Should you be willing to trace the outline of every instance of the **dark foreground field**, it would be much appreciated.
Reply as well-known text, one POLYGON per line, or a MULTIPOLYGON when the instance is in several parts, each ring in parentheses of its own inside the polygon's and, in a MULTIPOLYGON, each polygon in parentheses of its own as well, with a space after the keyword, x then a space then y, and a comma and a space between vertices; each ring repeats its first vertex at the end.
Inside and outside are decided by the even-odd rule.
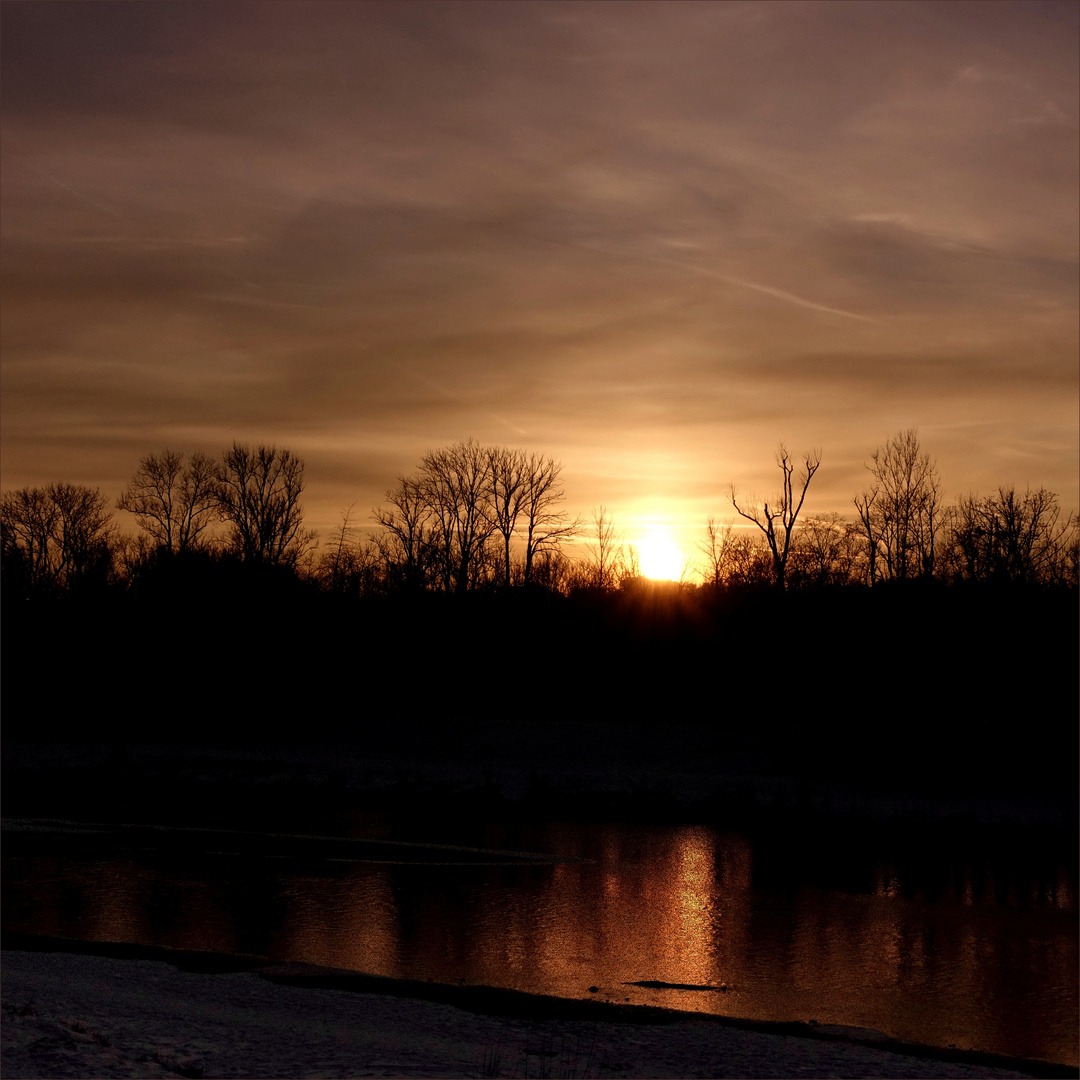
POLYGON ((4 743, 82 743, 115 749, 153 743, 272 754, 286 746, 291 760, 306 747, 345 746, 395 759, 398 775, 442 761, 470 785, 498 780, 484 768, 507 767, 537 790, 557 776, 613 772, 675 802, 731 795, 720 777, 772 777, 804 800, 821 784, 868 795, 896 791, 937 800, 969 797, 1055 803, 1074 821, 1078 788, 1077 598, 1073 591, 1011 591, 954 587, 846 589, 777 595, 771 590, 713 593, 645 582, 614 594, 490 594, 375 598, 351 602, 305 590, 299 582, 242 577, 166 582, 155 592, 3 606, 3 694, 4 743))

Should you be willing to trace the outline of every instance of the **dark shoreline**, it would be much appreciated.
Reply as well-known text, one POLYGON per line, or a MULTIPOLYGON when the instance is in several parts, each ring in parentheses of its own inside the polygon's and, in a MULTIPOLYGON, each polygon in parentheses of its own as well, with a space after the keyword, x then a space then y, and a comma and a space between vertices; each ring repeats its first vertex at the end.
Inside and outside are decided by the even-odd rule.
POLYGON ((581 999, 560 998, 486 986, 460 986, 386 977, 297 963, 278 963, 266 957, 218 954, 128 943, 84 941, 5 932, 0 937, 0 954, 6 951, 61 953, 97 956, 120 960, 145 960, 163 962, 187 973, 206 974, 253 972, 273 983, 299 988, 332 990, 407 998, 440 1003, 485 1016, 530 1020, 570 1020, 609 1024, 658 1025, 677 1023, 713 1024, 766 1034, 846 1043, 921 1059, 1018 1072, 1037 1078, 1080 1078, 1080 1068, 1059 1063, 907 1042, 860 1033, 858 1029, 798 1022, 759 1021, 647 1006, 581 999))
POLYGON ((939 832, 943 828, 969 838, 984 832, 1019 835, 1023 848, 1037 841, 1075 853, 1080 817, 1076 778, 1066 787, 967 789, 963 785, 935 787, 849 771, 843 775, 789 774, 753 745, 753 733, 738 737, 712 726, 668 719, 658 744, 656 723, 600 718, 495 721, 477 717, 446 723, 396 716, 393 723, 338 739, 306 741, 302 738, 224 748, 201 739, 111 741, 102 736, 38 741, 6 732, 3 747, 3 819, 48 819, 100 823, 245 828, 283 832, 333 832, 342 815, 359 811, 430 824, 432 807, 460 819, 509 815, 521 818, 628 821, 646 824, 702 824, 748 832, 833 831, 939 832))

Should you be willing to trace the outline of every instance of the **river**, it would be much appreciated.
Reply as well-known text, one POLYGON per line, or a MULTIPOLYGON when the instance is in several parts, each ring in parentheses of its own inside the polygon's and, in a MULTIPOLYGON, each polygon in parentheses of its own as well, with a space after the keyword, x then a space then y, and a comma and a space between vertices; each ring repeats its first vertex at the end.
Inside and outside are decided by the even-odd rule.
POLYGON ((3 828, 3 920, 6 931, 265 956, 397 977, 498 986, 563 996, 600 998, 750 1018, 852 1025, 923 1043, 1078 1064, 1078 992, 1077 876, 1075 863, 1021 845, 953 856, 949 843, 903 842, 850 845, 837 838, 785 840, 691 826, 588 822, 434 822, 399 826, 378 815, 355 813, 331 836, 6 820, 3 828))

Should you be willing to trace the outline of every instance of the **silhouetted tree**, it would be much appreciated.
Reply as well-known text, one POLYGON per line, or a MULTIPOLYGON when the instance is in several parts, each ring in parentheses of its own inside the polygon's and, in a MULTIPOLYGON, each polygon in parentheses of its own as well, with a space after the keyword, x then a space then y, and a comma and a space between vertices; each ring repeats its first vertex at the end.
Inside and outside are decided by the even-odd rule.
POLYGON ((343 510, 341 524, 336 538, 330 550, 324 553, 319 560, 319 578, 333 591, 337 591, 344 569, 351 543, 352 528, 350 524, 354 504, 343 510))
POLYGON ((354 539, 353 534, 355 530, 351 524, 352 507, 342 511, 341 525, 330 547, 320 555, 314 567, 314 577, 324 591, 341 596, 359 597, 375 593, 380 583, 379 569, 382 558, 379 549, 369 538, 354 539))
POLYGON ((135 579, 141 569, 152 559, 155 547, 145 534, 141 533, 137 535, 123 534, 117 536, 112 544, 114 566, 120 578, 129 583, 135 579))
POLYGON ((570 592, 573 579, 573 563, 559 547, 549 547, 540 551, 532 567, 531 583, 547 590, 565 595, 570 592))
POLYGON ((579 518, 570 519, 568 513, 560 507, 566 495, 561 483, 561 464, 552 458, 531 453, 526 460, 526 481, 523 511, 525 550, 525 564, 524 581, 526 585, 532 583, 534 566, 538 555, 542 553, 552 554, 559 545, 576 535, 582 525, 579 518))
POLYGON ((1068 580, 1073 561, 1072 550, 1076 545, 1077 520, 1073 514, 1062 517, 1056 494, 1043 488, 1018 495, 1014 488, 1002 488, 994 495, 981 498, 970 495, 960 499, 956 508, 951 535, 951 556, 959 576, 965 579, 1016 584, 1046 584, 1068 580))
POLYGON ((942 516, 940 508, 940 479, 934 462, 921 450, 916 429, 909 429, 895 436, 874 452, 869 469, 874 479, 870 488, 855 498, 861 528, 867 540, 870 584, 874 584, 880 574, 883 559, 888 578, 898 581, 933 576, 937 538, 942 526, 942 516))
POLYGON ((715 587, 722 585, 729 575, 732 552, 731 541, 733 526, 729 523, 718 525, 711 514, 707 520, 705 539, 698 546, 706 561, 703 577, 706 583, 715 587))
POLYGON ((584 584, 590 587, 606 590, 614 589, 618 583, 623 553, 623 536, 615 527, 606 507, 602 505, 592 511, 593 530, 584 571, 584 584))
MULTIPOLYGON (((564 498, 559 462, 542 455, 499 446, 485 447, 472 440, 425 453, 416 475, 399 478, 397 487, 386 492, 387 506, 372 511, 379 528, 375 540, 387 569, 388 580, 413 587, 431 586, 457 594, 495 580, 504 586, 533 583, 538 558, 574 535, 580 526, 560 506, 564 498), (515 560, 515 543, 523 553, 515 560)), ((545 573, 549 576, 553 563, 546 564, 545 573)))
POLYGON ((464 593, 481 578, 486 564, 485 545, 496 528, 491 509, 488 453, 473 439, 450 447, 428 452, 422 460, 419 483, 428 514, 432 554, 442 588, 447 592, 464 593))
POLYGON ((845 584, 855 579, 860 545, 857 527, 846 521, 836 512, 806 517, 800 524, 794 536, 791 557, 800 584, 813 587, 845 584))
POLYGON ((62 592, 90 578, 105 580, 111 567, 111 542, 115 531, 106 498, 97 488, 54 482, 43 488, 25 488, 0 495, 0 532, 5 573, 5 586, 25 595, 62 592))
POLYGON ((626 543, 621 546, 615 565, 615 575, 618 586, 622 588, 642 577, 639 549, 634 543, 626 543))
POLYGON ((565 496, 560 481, 561 465, 554 459, 516 449, 492 446, 489 451, 491 517, 501 538, 502 574, 503 584, 509 586, 512 581, 511 545, 515 538, 523 540, 525 550, 521 579, 524 585, 531 584, 536 556, 542 550, 554 547, 573 536, 580 526, 560 506, 565 496))
POLYGON ((172 554, 182 554, 196 547, 204 533, 217 518, 219 505, 218 466, 210 457, 196 452, 186 459, 184 455, 166 449, 159 455, 150 454, 143 458, 127 489, 117 500, 116 508, 134 514, 139 527, 161 548, 172 554))
POLYGON ((772 555, 761 533, 752 533, 744 529, 734 531, 727 545, 729 551, 727 572, 724 584, 746 587, 756 587, 769 585, 775 582, 775 574, 772 555))
POLYGON ((511 546, 523 509, 526 496, 528 464, 525 454, 520 450, 496 446, 487 448, 490 490, 491 518, 501 539, 501 574, 502 584, 507 587, 511 586, 512 574, 511 546))
POLYGON ((428 556, 431 546, 431 528, 427 525, 430 513, 422 485, 418 478, 400 477, 397 487, 386 492, 389 508, 376 508, 372 514, 380 528, 374 539, 385 566, 388 582, 394 586, 413 590, 422 588, 426 585, 428 556))
POLYGON ((779 445, 775 461, 782 474, 782 490, 772 503, 748 503, 740 508, 736 486, 731 485, 730 498, 737 513, 757 526, 764 535, 772 556, 776 585, 781 589, 785 588, 787 563, 791 546, 792 533, 812 478, 820 466, 820 452, 808 451, 803 457, 803 468, 796 483, 794 479, 795 465, 783 444, 779 445))
POLYGON ((218 473, 218 507, 221 518, 229 525, 228 545, 246 561, 270 565, 294 567, 313 541, 313 535, 302 530, 303 516, 300 497, 303 487, 304 461, 288 450, 265 446, 251 447, 235 443, 224 454, 218 473))

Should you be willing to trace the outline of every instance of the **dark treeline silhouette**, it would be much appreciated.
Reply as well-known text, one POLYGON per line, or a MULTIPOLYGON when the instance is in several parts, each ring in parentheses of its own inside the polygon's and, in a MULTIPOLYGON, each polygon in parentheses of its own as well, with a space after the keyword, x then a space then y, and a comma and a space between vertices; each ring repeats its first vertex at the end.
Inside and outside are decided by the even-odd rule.
POLYGON ((247 744, 286 738, 359 738, 406 715, 443 729, 457 717, 603 717, 650 726, 657 740, 674 740, 687 724, 715 725, 754 768, 829 779, 993 792, 1054 789, 1071 799, 1077 785, 1077 523, 1046 490, 970 495, 942 508, 936 470, 907 432, 872 456, 870 488, 855 499, 859 520, 798 514, 820 458, 809 454, 800 480, 785 453, 779 459, 787 502, 741 503, 764 537, 710 520, 702 546, 706 567, 701 584, 644 580, 605 508, 594 512, 591 532, 564 511, 559 463, 541 456, 469 442, 426 454, 415 473, 400 478, 363 532, 347 512, 333 538, 320 549, 302 521, 303 461, 285 449, 234 445, 218 460, 167 451, 144 458, 116 507, 134 516, 141 534, 122 537, 101 492, 62 483, 4 493, 1 506, 4 736, 29 738, 190 739, 247 744))
POLYGON ((399 478, 397 486, 386 493, 386 506, 375 511, 374 517, 380 527, 373 546, 359 561, 371 563, 376 551, 388 584, 409 590, 428 588, 460 594, 480 586, 552 585, 552 562, 557 562, 559 545, 576 534, 579 526, 562 507, 561 464, 550 458, 502 447, 484 447, 472 440, 426 454, 416 474, 399 478))
MULTIPOLYGON (((3 587, 8 599, 52 599, 93 589, 139 590, 157 575, 191 574, 214 563, 286 570, 310 587, 343 597, 398 596, 419 592, 465 593, 529 587, 569 595, 590 588, 611 591, 632 587, 640 576, 636 549, 623 538, 605 507, 594 510, 589 528, 565 511, 560 463, 543 455, 468 441, 425 454, 415 474, 402 476, 371 515, 372 525, 357 525, 351 507, 325 546, 303 523, 304 461, 286 448, 234 444, 217 459, 167 450, 145 456, 114 506, 134 519, 138 534, 122 534, 100 490, 64 483, 3 493, 0 505, 3 587)), ((772 500, 742 499, 732 485, 729 502, 756 530, 708 519, 699 549, 701 586, 683 578, 682 589, 740 590, 770 583, 791 590, 934 582, 1077 588, 1080 564, 1076 515, 1062 513, 1056 494, 1043 489, 963 496, 952 506, 943 505, 937 468, 909 429, 874 451, 868 467, 873 483, 852 500, 858 514, 851 522, 834 513, 800 515, 822 457, 817 451, 804 454, 801 473, 782 444, 777 455, 783 488, 772 500)))

